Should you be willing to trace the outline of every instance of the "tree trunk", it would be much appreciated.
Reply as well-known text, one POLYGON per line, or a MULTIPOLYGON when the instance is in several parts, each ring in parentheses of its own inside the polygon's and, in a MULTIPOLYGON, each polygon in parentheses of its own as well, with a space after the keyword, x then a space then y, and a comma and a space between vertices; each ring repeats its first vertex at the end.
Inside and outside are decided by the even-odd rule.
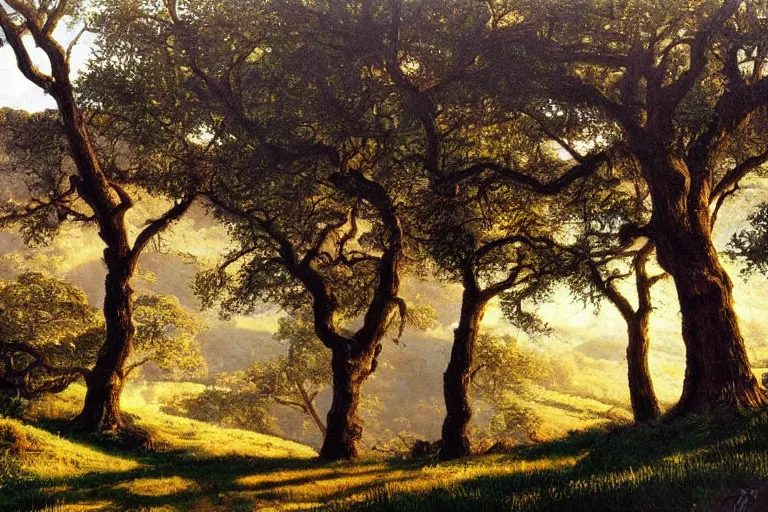
POLYGON ((766 403, 766 397, 752 373, 734 307, 731 281, 719 261, 717 252, 712 242, 709 206, 710 192, 709 180, 704 172, 692 172, 682 160, 667 155, 663 158, 648 159, 644 162, 644 171, 648 177, 653 202, 652 233, 657 249, 658 262, 674 279, 678 295, 682 319, 682 332, 686 350, 686 371, 683 392, 675 411, 682 414, 697 413, 709 413, 718 408, 738 409, 759 407, 766 403))
POLYGON ((357 413, 359 408, 362 384, 374 370, 376 365, 376 358, 382 346, 378 343, 375 348, 360 353, 346 346, 334 349, 332 355, 333 389, 332 404, 327 416, 326 431, 324 440, 320 453, 321 458, 327 460, 350 460, 356 458, 359 454, 357 444, 362 436, 362 427, 357 413))
POLYGON ((660 409, 651 378, 648 365, 649 336, 648 331, 648 314, 643 318, 638 318, 634 321, 628 323, 628 346, 627 350, 628 376, 631 404, 635 422, 642 423, 656 419, 660 414, 660 409))
POLYGON ((476 341, 481 321, 485 311, 486 302, 480 298, 479 294, 465 288, 458 327, 454 330, 454 339, 449 364, 444 374, 444 397, 446 408, 446 415, 442 428, 442 437, 439 460, 451 460, 469 455, 472 451, 468 431, 472 415, 472 411, 469 394, 469 386, 476 341))
POLYGON ((120 399, 125 377, 123 369, 126 361, 130 354, 134 332, 132 321, 132 290, 129 283, 132 273, 129 264, 113 264, 108 272, 106 279, 106 293, 104 303, 104 312, 106 324, 106 341, 100 349, 96 363, 87 380, 87 390, 83 410, 75 420, 78 425, 90 432, 107 431, 117 431, 124 426, 120 411, 120 399))
POLYGON ((51 14, 44 20, 35 14, 35 10, 30 3, 29 8, 13 9, 19 19, 17 24, 8 14, 4 8, 0 8, 0 29, 15 53, 19 69, 28 79, 55 99, 77 174, 70 176, 71 185, 76 189, 80 197, 93 210, 93 217, 99 228, 99 235, 105 243, 104 258, 107 268, 104 310, 106 329, 106 340, 99 352, 96 365, 88 374, 85 404, 76 421, 89 430, 118 430, 123 424, 119 409, 119 401, 125 375, 123 367, 130 353, 134 329, 132 322, 132 292, 129 282, 135 270, 137 258, 150 239, 183 214, 193 201, 191 197, 177 204, 157 220, 152 221, 140 233, 133 247, 129 244, 124 215, 134 204, 124 189, 111 181, 101 167, 88 132, 86 117, 77 104, 70 74, 70 54, 53 37, 54 30, 61 18, 51 14), (22 34, 31 34, 36 44, 46 55, 50 64, 50 74, 41 73, 31 61, 22 39, 22 34))
MULTIPOLYGON (((765 405, 766 398, 751 370, 733 304, 731 281, 720 265, 712 248, 712 258, 708 264, 686 270, 685 265, 674 265, 670 273, 675 280, 681 307, 683 337, 686 347, 686 371, 682 396, 676 408, 679 413, 708 413, 719 407, 733 409, 752 408, 765 405)), ((677 253, 677 257, 684 258, 685 254, 677 253)))

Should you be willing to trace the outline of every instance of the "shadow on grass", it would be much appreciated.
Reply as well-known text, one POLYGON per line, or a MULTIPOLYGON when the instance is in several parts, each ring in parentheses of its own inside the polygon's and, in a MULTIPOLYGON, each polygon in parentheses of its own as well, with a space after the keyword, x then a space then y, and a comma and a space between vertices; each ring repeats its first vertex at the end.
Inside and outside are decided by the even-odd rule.
MULTIPOLYGON (((278 458, 234 455, 209 455, 181 450, 128 450, 115 443, 107 436, 88 434, 69 427, 69 423, 63 420, 36 421, 36 426, 64 436, 72 442, 109 455, 116 455, 138 462, 141 466, 127 471, 90 473, 73 477, 33 478, 13 482, 0 490, 0 510, 29 510, 40 509, 52 503, 72 504, 105 501, 118 510, 140 509, 150 507, 174 506, 184 509, 205 502, 214 506, 221 505, 225 511, 241 506, 249 511, 248 505, 260 501, 282 501, 286 498, 294 498, 292 487, 336 480, 321 488, 314 488, 307 496, 322 502, 325 498, 343 498, 370 490, 386 482, 389 465, 387 461, 375 460, 353 463, 329 463, 318 460, 287 457, 278 458), (255 486, 242 482, 243 477, 261 477, 255 486), (147 493, 141 490, 141 483, 148 483, 151 488, 147 493), (349 477, 356 477, 353 485, 344 481, 349 477), (164 479, 176 478, 166 485, 164 479)), ((305 501, 299 488, 299 501, 305 501)))
POLYGON ((663 511, 720 510, 734 488, 763 488, 768 476, 768 412, 749 416, 727 415, 681 419, 665 418, 653 425, 620 427, 604 432, 598 430, 576 433, 564 439, 516 449, 509 456, 517 460, 544 459, 587 453, 573 468, 533 471, 496 476, 481 476, 431 491, 391 492, 385 488, 368 493, 359 504, 338 503, 317 510, 336 511, 456 511, 513 510, 523 512, 561 511, 565 512, 620 511, 663 511))
MULTIPOLYGON (((735 485, 753 485, 768 478, 768 412, 748 417, 665 418, 653 424, 589 430, 545 443, 519 447, 502 457, 468 459, 435 466, 432 459, 411 460, 393 459, 331 464, 312 459, 241 456, 212 456, 184 451, 135 452, 117 449, 100 437, 74 432, 66 434, 75 442, 106 453, 122 455, 143 465, 136 469, 112 473, 92 473, 75 477, 19 481, 0 491, 0 509, 27 510, 58 502, 70 504, 97 501, 109 502, 118 510, 170 506, 185 509, 205 502, 214 510, 249 510, 260 505, 295 502, 308 506, 334 502, 324 510, 451 510, 587 511, 598 510, 700 510, 735 485), (582 457, 574 467, 528 470, 497 476, 476 476, 447 487, 439 472, 467 465, 485 465, 554 460, 566 457, 582 457), (431 478, 438 487, 430 491, 420 491, 422 478, 431 478), (149 484, 149 492, 141 492, 142 481, 149 484), (418 472, 424 466, 431 466, 428 474, 418 472), (176 485, 162 483, 172 476, 176 485), (391 491, 395 482, 404 491, 391 491)), ((38 422, 38 426, 62 433, 63 422, 38 422)))

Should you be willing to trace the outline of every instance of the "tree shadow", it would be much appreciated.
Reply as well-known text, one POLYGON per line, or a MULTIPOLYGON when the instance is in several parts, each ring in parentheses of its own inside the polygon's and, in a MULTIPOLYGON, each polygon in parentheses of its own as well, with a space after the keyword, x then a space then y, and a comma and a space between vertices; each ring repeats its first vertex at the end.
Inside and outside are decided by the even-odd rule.
MULTIPOLYGON (((474 478, 446 487, 423 492, 400 492, 392 493, 385 489, 381 492, 368 494, 367 499, 355 503, 334 504, 318 510, 359 512, 366 511, 480 511, 513 510, 517 512, 639 512, 654 511, 677 512, 696 510, 716 510, 712 507, 726 503, 732 489, 760 487, 768 474, 768 467, 756 472, 746 468, 724 471, 715 464, 702 464, 697 470, 677 471, 671 466, 657 472, 648 471, 629 478, 618 475, 592 475, 582 478, 569 469, 540 471, 499 476, 486 476, 474 478)), ((751 512, 763 509, 747 508, 751 512)))
POLYGON ((325 494, 338 498, 361 492, 381 484, 382 478, 373 478, 358 485, 344 485, 344 479, 353 476, 365 479, 377 473, 385 474, 389 467, 385 461, 373 460, 353 463, 329 463, 316 458, 306 459, 295 457, 264 457, 245 455, 208 455, 183 449, 148 451, 128 450, 115 445, 103 436, 84 433, 75 429, 68 429, 69 423, 64 420, 45 420, 35 425, 58 434, 79 445, 109 455, 116 455, 140 463, 139 467, 124 471, 87 473, 73 477, 29 478, 12 482, 0 490, 0 510, 37 510, 53 503, 72 504, 99 501, 104 501, 121 510, 172 505, 184 507, 206 501, 214 505, 222 503, 223 498, 241 499, 244 504, 256 500, 275 501, 284 497, 285 491, 275 492, 279 488, 304 485, 325 480, 339 480, 339 486, 329 486, 325 494), (143 481, 155 484, 155 495, 143 494, 136 489, 143 481), (242 478, 264 476, 258 485, 242 484, 242 478), (186 483, 179 488, 170 485, 167 492, 163 491, 163 480, 173 484, 186 483), (238 495, 248 493, 247 500, 238 495))
MULTIPOLYGON (((768 413, 749 417, 692 418, 660 421, 649 425, 618 427, 575 432, 563 439, 515 448, 510 454, 491 460, 479 458, 439 464, 443 468, 506 463, 522 462, 520 471, 503 475, 473 477, 447 486, 435 473, 436 489, 425 490, 421 468, 434 466, 434 459, 373 459, 350 463, 329 463, 316 459, 230 455, 211 455, 179 449, 140 452, 116 449, 101 439, 74 431, 66 434, 71 441, 111 455, 119 455, 141 464, 135 469, 111 473, 89 473, 73 477, 43 478, 14 482, 0 491, 0 509, 27 510, 58 502, 69 504, 104 501, 121 510, 152 507, 174 506, 183 509, 204 504, 216 510, 228 510, 295 501, 305 507, 334 503, 327 509, 346 510, 577 510, 690 510, 728 487, 768 476, 768 413), (553 468, 526 469, 525 461, 553 462, 553 468), (580 457, 574 466, 554 467, 557 458, 580 457), (143 483, 150 486, 154 493, 141 493, 143 483), (404 491, 391 492, 393 482, 404 491), (718 471, 724 460, 728 470, 718 471), (364 498, 371 503, 354 504, 364 498)), ((59 433, 66 423, 61 420, 37 423, 59 433)))

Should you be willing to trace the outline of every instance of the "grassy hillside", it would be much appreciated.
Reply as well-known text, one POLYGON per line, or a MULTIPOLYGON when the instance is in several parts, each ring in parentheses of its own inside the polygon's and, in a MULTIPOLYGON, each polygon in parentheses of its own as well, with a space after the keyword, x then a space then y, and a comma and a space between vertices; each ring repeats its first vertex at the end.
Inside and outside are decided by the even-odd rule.
POLYGON ((692 418, 642 427, 621 427, 606 431, 594 430, 575 433, 564 439, 518 449, 507 456, 498 458, 478 457, 466 464, 468 469, 474 465, 513 468, 510 472, 476 476, 443 486, 434 485, 429 490, 422 480, 419 486, 392 488, 386 486, 367 492, 354 506, 342 500, 324 510, 382 511, 449 510, 453 511, 510 510, 523 512, 568 511, 580 512, 595 511, 768 511, 768 413, 763 412, 750 418, 723 417, 715 419, 692 418))
MULTIPOLYGON (((768 478, 768 412, 748 418, 693 419, 641 427, 613 427, 581 431, 557 440, 519 447, 509 453, 478 456, 442 465, 431 459, 367 459, 354 463, 323 464, 314 459, 315 452, 305 446, 246 431, 224 429, 159 413, 154 398, 147 403, 141 397, 156 398, 175 389, 167 385, 127 395, 126 408, 135 423, 151 431, 159 442, 155 452, 125 451, 102 438, 64 434, 63 418, 75 412, 83 390, 75 386, 61 396, 33 407, 28 422, 0 419, 0 443, 6 456, 0 458, 0 510, 96 511, 127 510, 143 511, 358 510, 405 511, 428 510, 614 511, 637 510, 732 510, 743 489, 755 489, 757 494, 745 511, 765 510, 763 482, 768 478)), ((604 406, 583 402, 584 408, 604 406)))

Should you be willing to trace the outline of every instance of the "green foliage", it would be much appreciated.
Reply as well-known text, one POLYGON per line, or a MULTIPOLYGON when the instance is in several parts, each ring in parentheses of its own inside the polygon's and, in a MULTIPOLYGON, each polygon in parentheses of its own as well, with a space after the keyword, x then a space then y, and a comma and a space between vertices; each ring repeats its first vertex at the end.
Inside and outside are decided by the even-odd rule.
POLYGON ((302 318, 285 317, 280 319, 279 326, 274 338, 285 344, 287 354, 274 359, 254 362, 247 370, 217 375, 215 384, 209 387, 201 394, 178 398, 164 410, 219 425, 247 429, 265 433, 277 434, 281 432, 274 411, 275 407, 286 407, 299 411, 307 422, 313 422, 315 428, 324 429, 315 423, 319 417, 316 402, 317 396, 331 385, 331 370, 330 351, 316 338, 312 323, 302 318))
POLYGON ((537 431, 542 421, 532 409, 522 403, 522 399, 530 397, 529 384, 549 381, 552 377, 552 369, 544 357, 529 351, 521 350, 512 336, 494 336, 484 333, 478 336, 475 357, 477 364, 472 370, 472 388, 475 398, 490 406, 492 410, 488 424, 481 434, 495 438, 515 438, 519 440, 526 440, 537 431))
POLYGON ((4 189, 0 198, 0 226, 11 227, 17 230, 28 244, 35 246, 47 245, 57 233, 63 222, 69 219, 80 218, 85 205, 79 201, 70 186, 69 177, 75 172, 67 152, 67 144, 55 113, 48 111, 34 114, 2 108, 0 114, 0 151, 8 156, 3 165, 4 189))
POLYGON ((28 272, 20 275, 13 282, 0 282, 0 348, 6 355, 2 365, 1 376, 6 400, 12 405, 15 396, 19 393, 30 399, 40 392, 58 391, 80 376, 78 368, 89 367, 95 359, 98 348, 101 344, 101 339, 83 334, 101 330, 103 320, 97 309, 91 306, 83 290, 63 280, 48 277, 40 273, 28 272))
POLYGON ((197 338, 208 327, 201 316, 183 308, 175 296, 141 295, 134 301, 134 319, 136 330, 132 360, 136 361, 132 365, 129 361, 129 368, 139 362, 152 361, 163 373, 168 378, 179 380, 206 376, 207 366, 201 352, 201 348, 197 338))
MULTIPOLYGON (((84 331, 99 325, 100 317, 97 309, 91 306, 83 290, 66 281, 46 276, 40 273, 29 272, 19 275, 14 282, 0 283, 0 340, 26 342, 39 347, 55 345, 70 346, 78 335, 84 331)), ((70 357, 77 358, 77 350, 72 350, 70 357)))
POLYGON ((733 235, 730 241, 727 254, 733 259, 740 259, 747 264, 742 270, 742 274, 746 277, 757 271, 763 274, 768 274, 768 204, 763 203, 756 211, 749 215, 748 220, 750 224, 750 229, 741 230, 733 235))
MULTIPOLYGON (((0 343, 18 343, 39 351, 49 368, 34 368, 36 355, 18 350, 13 359, 13 368, 5 368, 6 372, 22 371, 22 367, 32 368, 29 379, 53 383, 62 377, 58 372, 71 373, 74 368, 86 369, 91 367, 106 335, 103 318, 98 309, 91 306, 84 291, 69 282, 33 272, 20 274, 15 281, 0 283, 0 343)), ((125 370, 129 374, 151 360, 170 378, 190 378, 203 376, 207 369, 196 337, 205 329, 205 324, 199 316, 184 309, 175 297, 144 295, 135 300, 136 335, 134 341, 134 350, 125 370)), ((11 389, 8 400, 15 395, 15 391, 11 389)))
POLYGON ((28 400, 22 398, 18 392, 14 395, 12 391, 0 393, 0 417, 13 418, 20 418, 25 414, 28 409, 29 404, 28 400))
POLYGON ((218 377, 215 386, 208 387, 201 394, 181 395, 173 398, 168 403, 163 405, 162 410, 167 413, 226 427, 245 429, 263 433, 277 434, 281 433, 273 415, 269 411, 270 404, 268 398, 257 395, 245 381, 244 374, 233 374, 218 377))
POLYGON ((406 316, 405 320, 407 324, 412 326, 420 330, 424 331, 437 325, 437 312, 433 306, 429 304, 418 304, 407 307, 406 316))

